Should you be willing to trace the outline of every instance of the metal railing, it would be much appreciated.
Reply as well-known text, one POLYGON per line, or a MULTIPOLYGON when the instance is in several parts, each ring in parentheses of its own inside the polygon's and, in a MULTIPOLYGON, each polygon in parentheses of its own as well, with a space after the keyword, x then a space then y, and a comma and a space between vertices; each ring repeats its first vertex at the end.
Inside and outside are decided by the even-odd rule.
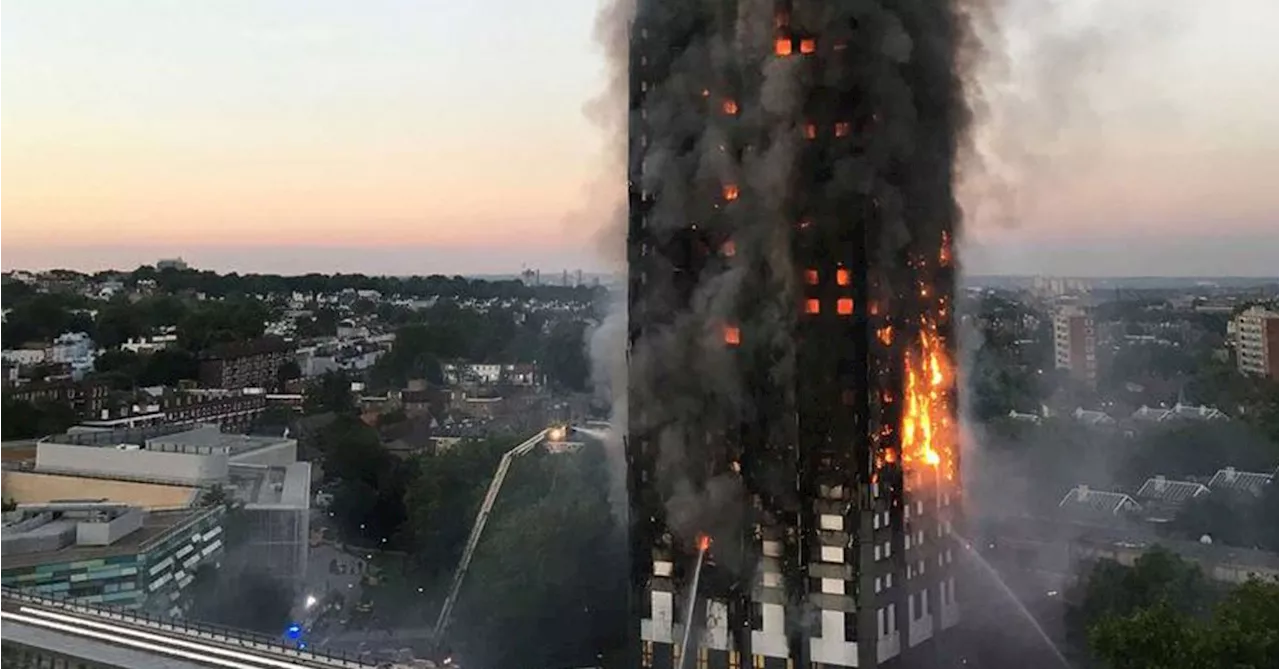
POLYGON ((80 603, 69 600, 58 599, 5 587, 0 592, 0 597, 9 602, 22 602, 95 617, 159 631, 212 641, 242 649, 250 649, 288 657, 322 666, 356 669, 368 669, 378 665, 343 652, 318 650, 302 650, 287 644, 279 639, 258 633, 209 623, 164 618, 139 611, 126 610, 103 605, 80 603))

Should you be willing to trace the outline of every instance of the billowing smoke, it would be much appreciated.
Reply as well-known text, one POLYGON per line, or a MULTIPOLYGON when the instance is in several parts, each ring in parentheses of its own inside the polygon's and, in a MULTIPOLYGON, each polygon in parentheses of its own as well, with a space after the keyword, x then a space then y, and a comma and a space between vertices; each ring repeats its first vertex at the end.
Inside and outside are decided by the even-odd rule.
POLYGON ((1064 3, 1011 0, 963 0, 973 46, 964 50, 967 101, 973 114, 973 127, 958 169, 959 198, 964 210, 967 231, 995 234, 1020 225, 1042 191, 1054 187, 1065 164, 1074 169, 1088 168, 1079 161, 1063 161, 1071 143, 1106 133, 1098 102, 1123 96, 1099 87, 1100 73, 1107 72, 1113 82, 1147 75, 1136 71, 1135 63, 1147 61, 1178 21, 1186 21, 1185 10, 1190 3, 1147 0, 1119 4, 1098 0, 1064 3))
MULTIPOLYGON (((936 258, 958 217, 951 186, 957 148, 967 122, 957 55, 968 29, 954 3, 921 0, 885 6, 878 2, 808 3, 784 9, 771 0, 743 0, 728 17, 718 3, 648 0, 635 7, 613 4, 603 12, 600 33, 613 60, 610 93, 626 90, 628 67, 645 71, 626 123, 609 116, 618 146, 630 146, 633 206, 644 210, 643 241, 652 254, 642 291, 629 306, 646 326, 631 343, 627 400, 633 407, 626 430, 647 436, 656 450, 654 489, 660 493, 676 543, 688 546, 699 532, 738 534, 747 514, 738 453, 707 441, 745 422, 770 426, 763 447, 795 442, 786 426, 759 416, 795 403, 795 322, 802 268, 794 266, 796 230, 811 223, 828 235, 844 220, 870 220, 863 230, 871 283, 881 288, 880 300, 891 302, 897 288, 946 279, 915 276, 914 258, 936 258), (848 137, 858 148, 834 158, 827 173, 816 174, 800 162, 808 140, 848 137), (662 63, 631 62, 628 38, 659 45, 645 53, 662 63), (822 70, 808 67, 803 57, 819 50, 828 63, 822 70), (762 394, 778 403, 760 407, 762 394), (800 220, 809 212, 828 220, 800 220)), ((763 461, 755 464, 755 487, 776 485, 782 505, 794 473, 785 464, 763 461)), ((593 359, 604 369, 623 348, 600 334, 593 338, 593 359)), ((884 307, 905 317, 920 305, 884 307)), ((601 328, 619 336, 623 328, 601 328)))

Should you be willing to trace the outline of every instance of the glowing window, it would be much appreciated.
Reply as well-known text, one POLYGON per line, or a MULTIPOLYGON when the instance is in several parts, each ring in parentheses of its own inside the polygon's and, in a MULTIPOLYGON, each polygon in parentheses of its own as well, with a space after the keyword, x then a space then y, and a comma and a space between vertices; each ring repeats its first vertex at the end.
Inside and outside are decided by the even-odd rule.
POLYGON ((842 269, 837 269, 836 276, 836 284, 842 286, 846 286, 850 284, 851 279, 849 270, 841 268, 842 269))
POLYGON ((805 313, 810 314, 816 314, 820 313, 820 300, 811 298, 805 301, 805 313))
POLYGON ((726 240, 722 246, 722 254, 726 257, 732 257, 736 255, 736 246, 734 240, 726 240))
POLYGON ((735 326, 724 326, 723 336, 725 343, 732 346, 738 346, 741 342, 740 329, 735 326))
POLYGON ((730 99, 723 101, 722 109, 725 114, 732 115, 736 115, 739 110, 738 104, 735 100, 730 99))
POLYGON ((814 269, 807 269, 805 272, 805 280, 808 285, 817 285, 819 282, 819 275, 818 270, 814 269))
POLYGON ((848 122, 837 122, 834 129, 836 137, 843 137, 849 135, 851 132, 851 124, 848 122))
POLYGON ((837 301, 837 313, 841 315, 851 315, 854 310, 854 306, 852 298, 839 298, 837 301))
POLYGON ((799 51, 803 54, 813 54, 816 50, 816 39, 808 38, 800 41, 799 51))
POLYGON ((792 52, 792 42, 790 38, 784 37, 780 37, 775 40, 775 53, 779 56, 789 56, 792 52))
POLYGON ((736 184, 728 184, 723 186, 722 191, 723 198, 727 201, 732 201, 738 199, 740 192, 736 184))
POLYGON ((817 128, 816 124, 810 123, 806 123, 804 126, 804 133, 806 138, 811 140, 816 138, 817 134, 817 128))

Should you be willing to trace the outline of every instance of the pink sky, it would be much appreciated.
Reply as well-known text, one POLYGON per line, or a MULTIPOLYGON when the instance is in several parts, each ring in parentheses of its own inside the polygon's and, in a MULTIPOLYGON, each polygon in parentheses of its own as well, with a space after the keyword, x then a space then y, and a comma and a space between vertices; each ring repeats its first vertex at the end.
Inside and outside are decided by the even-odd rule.
MULTIPOLYGON (((601 86, 602 58, 591 42, 594 0, 554 0, 553 7, 508 1, 499 10, 466 4, 446 9, 396 5, 358 11, 337 0, 323 0, 305 14, 278 3, 169 4, 155 0, 108 7, 91 0, 12 0, 3 22, 2 205, 0 212, 4 268, 63 266, 91 269, 125 267, 175 254, 218 269, 392 273, 517 271, 520 266, 604 268, 596 240, 610 200, 590 191, 600 182, 602 135, 580 111, 601 86)), ((1069 95, 1085 111, 1057 118, 1049 128, 1011 123, 995 136, 1049 159, 1014 163, 1022 204, 1012 231, 975 212, 970 214, 975 270, 1008 271, 1047 263, 1061 274, 1179 274, 1192 259, 1208 274, 1274 274, 1277 242, 1277 13, 1275 0, 1238 0, 1210 8, 1188 0, 1160 4, 1182 20, 1136 52, 1113 53, 1069 95), (1145 243, 1165 250, 1146 261, 1100 260, 1102 248, 1145 243), (1219 242, 1218 261, 1195 254, 1206 236, 1219 242), (1066 260, 1044 250, 1056 244, 1066 260)))

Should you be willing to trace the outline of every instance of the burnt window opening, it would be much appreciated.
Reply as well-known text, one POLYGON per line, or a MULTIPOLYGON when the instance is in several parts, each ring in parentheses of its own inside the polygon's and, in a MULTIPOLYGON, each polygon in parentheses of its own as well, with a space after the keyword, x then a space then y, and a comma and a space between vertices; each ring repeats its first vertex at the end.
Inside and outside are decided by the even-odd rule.
POLYGON ((805 282, 809 285, 817 285, 819 282, 819 272, 815 269, 807 269, 805 272, 805 282))
POLYGON ((736 254, 736 243, 731 239, 725 241, 722 245, 721 252, 724 257, 734 257, 736 254))
POLYGON ((837 301, 837 314, 847 316, 852 315, 854 310, 854 303, 852 298, 839 298, 837 301))
POLYGON ((805 314, 819 314, 821 309, 819 300, 814 298, 805 299, 805 314))
POLYGON ((741 335, 739 327, 730 325, 726 325, 723 329, 723 339, 726 344, 732 346, 738 346, 741 342, 741 335))
POLYGON ((840 286, 848 286, 851 282, 851 276, 849 270, 840 267, 836 272, 836 283, 840 286))
POLYGON ((837 137, 843 137, 848 136, 851 132, 851 123, 846 121, 844 122, 837 122, 834 127, 834 132, 837 137))
POLYGON ((804 134, 807 139, 811 140, 816 139, 817 135, 817 128, 816 124, 812 123, 804 123, 804 134))
POLYGON ((793 50, 792 40, 788 37, 779 37, 775 39, 775 54, 780 57, 785 57, 791 55, 793 50))

